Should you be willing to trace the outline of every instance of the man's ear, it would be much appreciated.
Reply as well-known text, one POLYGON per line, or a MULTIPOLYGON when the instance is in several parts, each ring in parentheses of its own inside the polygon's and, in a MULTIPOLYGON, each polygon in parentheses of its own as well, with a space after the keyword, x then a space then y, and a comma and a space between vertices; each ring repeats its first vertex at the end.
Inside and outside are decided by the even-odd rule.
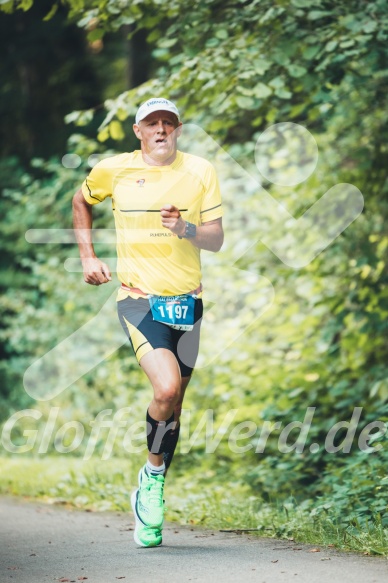
POLYGON ((135 134, 135 135, 139 140, 143 139, 141 137, 141 131, 139 125, 135 124, 133 126, 133 130, 135 134))
POLYGON ((182 122, 179 122, 179 124, 176 129, 175 132, 176 130, 176 136, 179 137, 181 136, 182 132, 182 126, 183 126, 182 122))

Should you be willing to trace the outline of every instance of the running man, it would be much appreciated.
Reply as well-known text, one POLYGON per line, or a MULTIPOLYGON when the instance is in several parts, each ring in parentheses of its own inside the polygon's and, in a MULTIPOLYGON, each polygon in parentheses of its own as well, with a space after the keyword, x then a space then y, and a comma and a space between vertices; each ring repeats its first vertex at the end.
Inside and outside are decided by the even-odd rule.
POLYGON ((134 537, 136 543, 144 548, 161 545, 164 514, 163 490, 166 472, 171 463, 179 436, 179 421, 184 395, 198 355, 199 333, 203 309, 200 258, 200 249, 217 252, 223 244, 222 209, 218 180, 213 166, 207 160, 177 150, 177 140, 183 128, 178 109, 172 102, 163 98, 152 98, 141 105, 137 112, 133 129, 142 149, 104 159, 93 168, 73 199, 73 216, 85 282, 91 285, 99 285, 112 281, 108 266, 96 257, 92 242, 92 207, 108 197, 112 200, 117 236, 117 274, 121 284, 118 294, 118 314, 122 327, 128 336, 137 359, 153 387, 153 397, 146 412, 148 459, 139 473, 139 487, 132 495, 131 500, 136 522, 134 537))

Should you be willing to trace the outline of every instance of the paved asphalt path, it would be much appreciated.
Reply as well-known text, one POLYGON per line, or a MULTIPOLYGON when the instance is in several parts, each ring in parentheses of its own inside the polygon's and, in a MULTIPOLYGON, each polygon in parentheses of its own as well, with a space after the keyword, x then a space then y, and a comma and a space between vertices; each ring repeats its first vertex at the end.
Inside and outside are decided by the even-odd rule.
POLYGON ((388 582, 388 560, 338 552, 322 547, 319 552, 311 552, 315 547, 245 535, 169 525, 165 527, 163 545, 157 548, 145 549, 137 547, 132 539, 133 516, 122 513, 94 513, 4 497, 0 501, 0 583, 44 583, 48 582, 125 583, 235 583, 383 583, 388 582))

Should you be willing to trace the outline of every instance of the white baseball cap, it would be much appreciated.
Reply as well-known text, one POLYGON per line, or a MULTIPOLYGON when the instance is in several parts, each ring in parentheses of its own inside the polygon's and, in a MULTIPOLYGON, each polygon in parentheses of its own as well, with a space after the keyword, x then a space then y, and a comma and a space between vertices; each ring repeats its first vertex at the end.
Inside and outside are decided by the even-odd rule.
POLYGON ((137 111, 135 119, 135 123, 137 124, 144 119, 150 114, 156 111, 168 111, 176 115, 176 116, 180 122, 180 115, 178 110, 175 104, 168 100, 163 98, 151 98, 142 104, 137 111))

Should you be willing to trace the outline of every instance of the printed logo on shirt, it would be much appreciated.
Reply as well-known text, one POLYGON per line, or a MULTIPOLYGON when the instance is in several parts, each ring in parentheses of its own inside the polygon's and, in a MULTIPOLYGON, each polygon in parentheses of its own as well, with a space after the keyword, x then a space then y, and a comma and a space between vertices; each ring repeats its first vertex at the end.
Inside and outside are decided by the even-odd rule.
POLYGON ((145 179, 140 179, 136 181, 139 187, 143 187, 145 182, 145 179))

